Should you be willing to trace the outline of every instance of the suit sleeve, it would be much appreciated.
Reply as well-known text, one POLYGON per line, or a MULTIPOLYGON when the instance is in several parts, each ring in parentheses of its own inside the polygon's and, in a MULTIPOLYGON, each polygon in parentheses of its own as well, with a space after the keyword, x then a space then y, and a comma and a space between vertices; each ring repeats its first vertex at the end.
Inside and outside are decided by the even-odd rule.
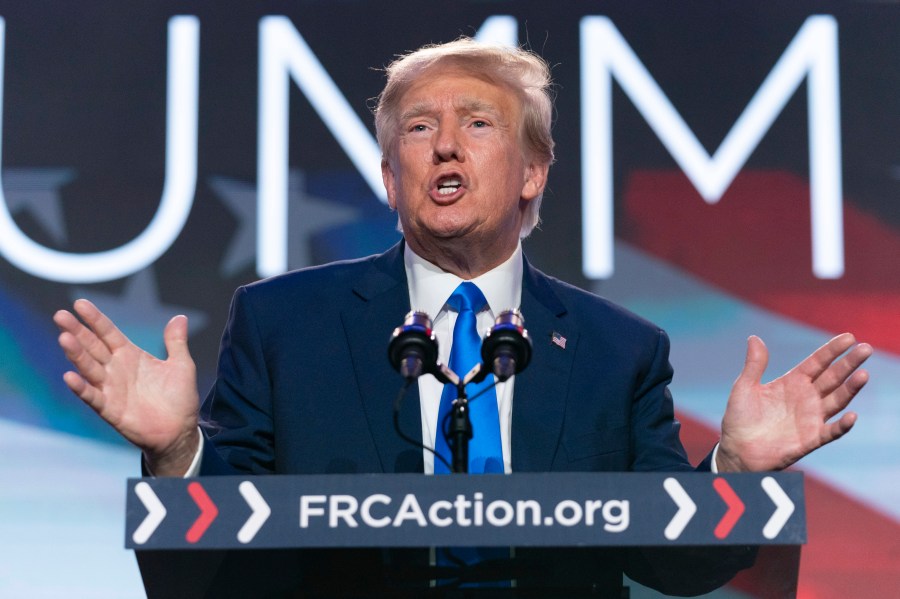
POLYGON ((640 377, 631 406, 631 420, 632 425, 631 444, 632 461, 631 470, 640 472, 677 471, 688 471, 692 469, 679 436, 680 424, 675 417, 673 401, 669 388, 673 375, 673 369, 669 361, 669 340, 664 331, 656 329, 656 345, 652 353, 652 357, 640 373, 640 377))
POLYGON ((275 469, 272 412, 272 392, 261 337, 247 288, 241 288, 235 293, 220 348, 216 381, 201 407, 201 425, 206 438, 200 471, 201 475, 233 474, 272 474, 275 469))
MULTIPOLYGON (((753 565, 757 548, 744 546, 724 546, 720 547, 656 547, 642 548, 628 552, 625 573, 633 580, 670 595, 691 596, 709 592, 725 584, 739 571, 753 565)), ((669 388, 674 373, 669 361, 669 341, 667 335, 659 330, 656 350, 637 392, 632 409, 634 465, 634 471, 683 471, 692 470, 679 437, 680 425, 675 418, 673 401, 669 388)), ((709 472, 709 455, 695 470, 709 472)))

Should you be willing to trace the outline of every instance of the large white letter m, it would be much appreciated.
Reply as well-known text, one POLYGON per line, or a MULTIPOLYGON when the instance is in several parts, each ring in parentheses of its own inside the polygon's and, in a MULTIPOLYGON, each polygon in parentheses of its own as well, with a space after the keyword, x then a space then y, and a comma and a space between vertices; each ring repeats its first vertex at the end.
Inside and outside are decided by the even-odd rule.
POLYGON ((807 19, 711 158, 609 18, 596 16, 586 17, 581 21, 581 56, 583 271, 589 278, 608 278, 614 271, 613 248, 612 114, 611 78, 615 77, 624 91, 704 199, 711 204, 719 200, 804 78, 808 76, 807 85, 812 234, 812 271, 818 278, 840 278, 844 271, 837 23, 833 17, 819 15, 807 19))

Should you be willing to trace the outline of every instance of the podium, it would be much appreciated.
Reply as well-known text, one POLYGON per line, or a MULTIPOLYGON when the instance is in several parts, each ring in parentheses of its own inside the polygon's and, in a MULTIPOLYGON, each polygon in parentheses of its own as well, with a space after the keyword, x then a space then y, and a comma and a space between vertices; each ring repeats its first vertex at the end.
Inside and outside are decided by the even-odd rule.
POLYGON ((426 476, 419 474, 389 474, 207 477, 195 479, 130 479, 127 484, 126 547, 136 550, 148 597, 191 596, 372 596, 524 596, 605 596, 622 585, 618 561, 637 550, 661 555, 660 560, 677 564, 677 556, 697 554, 732 556, 756 546, 783 571, 771 583, 779 586, 772 596, 789 596, 795 591, 800 545, 807 542, 802 474, 794 472, 729 475, 687 472, 683 473, 522 473, 510 475, 426 476), (510 557, 471 566, 456 574, 430 565, 428 547, 511 547, 510 557), (468 580, 514 579, 514 587, 498 589, 433 588, 427 581, 456 575, 468 580), (564 575, 550 578, 556 591, 537 581, 546 568, 556 568, 564 575), (607 565, 611 575, 604 583, 589 580, 607 565))

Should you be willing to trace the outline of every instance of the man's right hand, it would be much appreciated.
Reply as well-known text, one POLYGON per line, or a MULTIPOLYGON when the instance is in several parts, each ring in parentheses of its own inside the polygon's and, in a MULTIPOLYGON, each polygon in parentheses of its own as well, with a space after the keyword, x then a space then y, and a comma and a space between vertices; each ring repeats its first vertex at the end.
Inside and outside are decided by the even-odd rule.
POLYGON ((74 311, 82 320, 66 310, 59 310, 53 318, 60 330, 58 341, 66 356, 78 371, 67 371, 63 377, 68 387, 124 437, 143 451, 148 468, 157 476, 180 476, 186 473, 199 445, 198 417, 199 401, 195 366, 187 347, 188 325, 186 316, 174 316, 165 327, 164 338, 168 359, 160 360, 135 345, 119 330, 111 320, 86 299, 80 299, 74 302, 74 311))

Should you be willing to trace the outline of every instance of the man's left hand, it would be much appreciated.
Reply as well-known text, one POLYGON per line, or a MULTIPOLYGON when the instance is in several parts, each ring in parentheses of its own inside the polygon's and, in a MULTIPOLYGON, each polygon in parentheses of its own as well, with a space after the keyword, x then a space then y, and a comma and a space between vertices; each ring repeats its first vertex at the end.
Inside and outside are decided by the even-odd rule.
POLYGON ((847 412, 831 423, 831 418, 843 411, 868 380, 868 372, 859 368, 873 352, 872 347, 864 343, 857 344, 853 334, 845 333, 832 339, 784 375, 766 384, 760 383, 768 361, 768 350, 760 338, 752 335, 748 340, 748 349, 744 368, 733 386, 722 423, 722 435, 716 461, 719 472, 755 472, 783 469, 822 446, 841 437, 850 430, 857 420, 857 413, 847 412))

